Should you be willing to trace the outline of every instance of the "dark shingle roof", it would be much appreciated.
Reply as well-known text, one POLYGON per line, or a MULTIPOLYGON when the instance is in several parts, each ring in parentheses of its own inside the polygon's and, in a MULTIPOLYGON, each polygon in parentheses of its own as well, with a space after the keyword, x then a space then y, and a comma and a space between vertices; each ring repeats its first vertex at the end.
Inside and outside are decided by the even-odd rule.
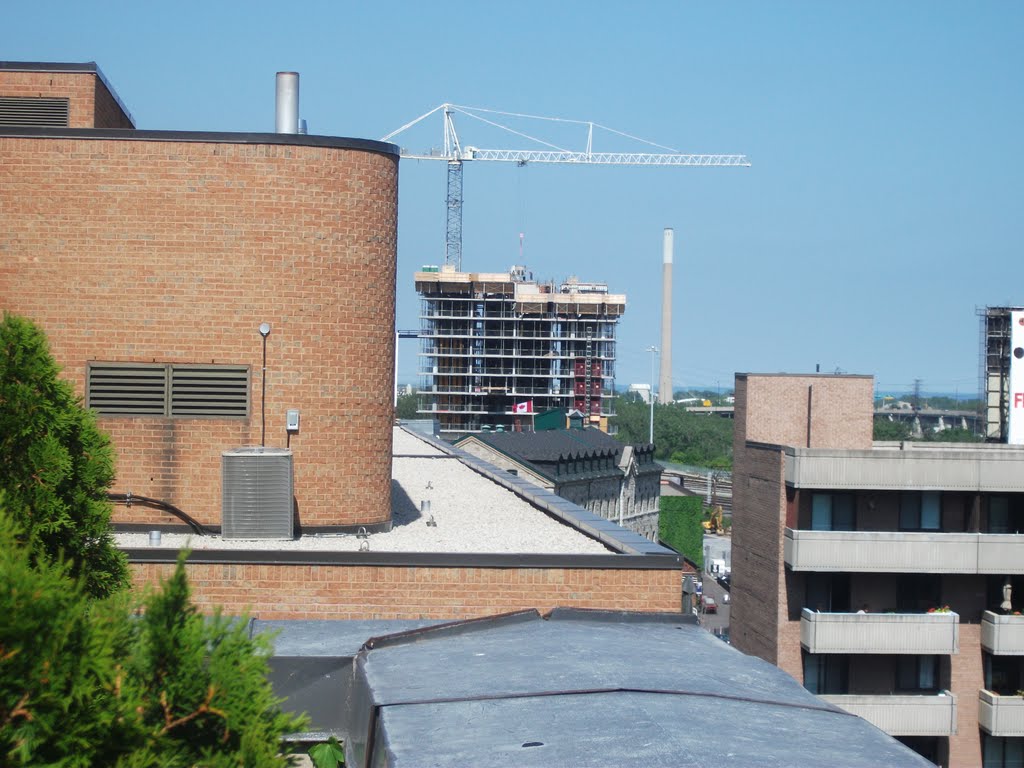
POLYGON ((621 454, 623 446, 618 440, 597 429, 584 430, 553 430, 528 433, 515 432, 497 433, 483 433, 474 435, 478 440, 508 455, 518 457, 527 462, 555 462, 562 458, 582 458, 611 455, 617 459, 621 454))

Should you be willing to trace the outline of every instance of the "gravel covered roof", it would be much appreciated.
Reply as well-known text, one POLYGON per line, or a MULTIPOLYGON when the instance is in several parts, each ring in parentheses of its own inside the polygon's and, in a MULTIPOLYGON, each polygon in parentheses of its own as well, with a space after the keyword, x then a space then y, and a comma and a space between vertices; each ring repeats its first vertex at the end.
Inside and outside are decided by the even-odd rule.
MULTIPOLYGON (((461 459, 461 453, 395 426, 393 447, 392 486, 393 530, 368 534, 364 537, 371 552, 609 554, 613 551, 597 540, 556 519, 510 489, 477 472, 461 459), (420 505, 422 500, 430 500, 430 513, 421 516, 420 505)), ((276 550, 355 552, 363 545, 363 538, 356 534, 307 535, 295 540, 223 539, 219 535, 201 536, 163 532, 160 547, 166 549, 276 550)), ((117 546, 127 549, 150 549, 148 533, 116 533, 117 546)))

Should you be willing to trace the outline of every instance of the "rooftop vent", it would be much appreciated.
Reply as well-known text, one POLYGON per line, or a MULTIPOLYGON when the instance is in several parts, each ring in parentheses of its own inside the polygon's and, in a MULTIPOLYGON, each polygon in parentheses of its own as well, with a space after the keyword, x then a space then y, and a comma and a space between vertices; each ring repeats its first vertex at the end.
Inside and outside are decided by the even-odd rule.
POLYGON ((69 126, 69 100, 65 98, 7 97, 0 97, 0 126, 64 127, 69 126))
POLYGON ((239 448, 222 453, 222 536, 226 539, 293 539, 293 459, 291 450, 256 446, 239 448))

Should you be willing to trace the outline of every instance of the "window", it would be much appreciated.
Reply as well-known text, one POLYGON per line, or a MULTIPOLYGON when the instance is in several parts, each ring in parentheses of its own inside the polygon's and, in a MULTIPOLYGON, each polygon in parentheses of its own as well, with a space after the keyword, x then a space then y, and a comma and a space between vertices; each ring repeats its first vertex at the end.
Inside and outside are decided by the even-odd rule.
POLYGON ((1016 737, 999 737, 983 734, 983 768, 1024 768, 1024 738, 1016 737))
POLYGON ((87 365, 86 406, 103 415, 120 416, 192 418, 231 417, 244 418, 249 416, 249 370, 248 366, 211 365, 112 363, 91 362, 87 365))
POLYGON ((989 504, 989 521, 988 532, 993 533, 1010 533, 1009 518, 1009 499, 1004 496, 990 497, 989 504))
POLYGON ((901 531, 936 531, 940 530, 941 514, 941 493, 936 491, 927 491, 923 492, 908 492, 900 494, 899 527, 901 531))
POLYGON ((812 493, 811 530, 836 531, 851 531, 855 529, 854 499, 852 495, 846 494, 834 494, 812 493))
POLYGON ((849 574, 843 573, 807 573, 805 579, 805 607, 820 612, 850 612, 850 581, 849 574))
POLYGON ((924 612, 931 608, 935 608, 943 605, 942 588, 942 576, 935 574, 899 574, 896 578, 896 609, 900 612, 924 612))
POLYGON ((897 656, 896 681, 897 689, 903 691, 938 691, 938 656, 897 656))
POLYGON ((804 652, 803 658, 804 676, 804 686, 807 690, 816 695, 830 694, 844 694, 848 692, 848 677, 849 659, 846 655, 824 654, 813 654, 804 652))

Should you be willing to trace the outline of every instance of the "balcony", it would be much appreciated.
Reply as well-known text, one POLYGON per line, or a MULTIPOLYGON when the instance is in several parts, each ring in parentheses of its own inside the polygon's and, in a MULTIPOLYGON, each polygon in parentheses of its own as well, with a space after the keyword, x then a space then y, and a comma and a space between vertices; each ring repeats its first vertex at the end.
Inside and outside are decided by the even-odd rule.
POLYGON ((993 736, 1006 737, 1024 737, 1024 696, 1002 696, 987 690, 981 690, 979 694, 979 726, 993 736))
POLYGON ((869 531, 824 531, 798 530, 787 528, 785 532, 784 549, 785 563, 795 571, 846 572, 954 573, 961 574, 1024 574, 1024 535, 1012 534, 869 531))
POLYGON ((956 696, 945 691, 935 695, 821 695, 820 698, 846 711, 863 718, 892 736, 948 736, 956 734, 956 696))
POLYGON ((1024 616, 1018 615, 1002 615, 989 611, 985 611, 982 616, 981 631, 981 645, 983 649, 994 655, 1024 655, 1024 616))
POLYGON ((800 621, 801 645, 812 653, 944 655, 959 654, 959 616, 955 613, 906 614, 870 613, 865 614, 845 613, 821 613, 803 608, 800 621))

